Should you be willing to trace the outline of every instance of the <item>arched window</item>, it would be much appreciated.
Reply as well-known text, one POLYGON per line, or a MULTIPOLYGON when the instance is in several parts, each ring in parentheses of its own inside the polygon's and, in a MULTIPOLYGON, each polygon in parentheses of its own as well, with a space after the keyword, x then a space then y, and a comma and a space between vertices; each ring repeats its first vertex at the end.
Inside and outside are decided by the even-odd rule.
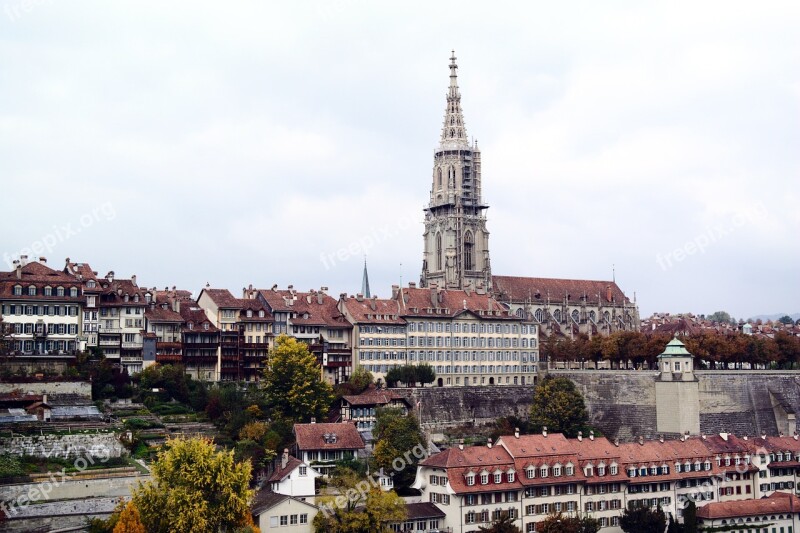
POLYGON ((437 233, 436 238, 436 269, 441 271, 443 267, 442 246, 442 238, 440 233, 437 233))
POLYGON ((537 309, 534 314, 536 321, 540 323, 544 321, 544 313, 542 309, 537 309))
POLYGON ((589 317, 591 321, 596 322, 596 315, 595 311, 590 311, 589 313, 589 317))
POLYGON ((464 271, 474 270, 474 241, 472 233, 468 231, 465 235, 464 240, 464 271))
POLYGON ((576 310, 573 310, 571 314, 572 318, 575 322, 578 322, 579 320, 579 312, 576 308, 576 310))
POLYGON ((522 318, 524 318, 524 311, 522 308, 518 308, 515 313, 517 317, 522 318))
POLYGON ((438 189, 440 189, 441 190, 443 185, 442 180, 442 171, 440 167, 437 171, 438 176, 437 179, 437 183, 438 189))
POLYGON ((561 313, 559 309, 557 309, 553 312, 553 316, 556 321, 559 322, 561 321, 561 313))

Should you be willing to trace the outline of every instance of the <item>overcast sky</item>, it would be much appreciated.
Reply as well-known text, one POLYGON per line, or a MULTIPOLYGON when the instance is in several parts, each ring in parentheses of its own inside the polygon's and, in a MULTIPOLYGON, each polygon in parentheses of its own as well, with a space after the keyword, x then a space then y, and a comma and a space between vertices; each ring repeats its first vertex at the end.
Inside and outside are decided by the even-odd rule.
POLYGON ((333 294, 359 291, 365 251, 373 292, 385 297, 393 283, 418 281, 421 267, 423 216, 445 104, 450 50, 455 48, 468 135, 479 140, 494 274, 591 279, 615 279, 629 296, 635 293, 643 316, 658 311, 707 313, 725 309, 736 317, 800 310, 800 2, 783 2, 602 2, 371 2, 358 0, 318 2, 107 2, 0 0, 0 192, 2 265, 27 247, 59 268, 66 257, 124 277, 137 274, 140 286, 179 286, 197 292, 207 283, 240 294, 243 286, 293 285, 300 290, 328 286, 333 294))

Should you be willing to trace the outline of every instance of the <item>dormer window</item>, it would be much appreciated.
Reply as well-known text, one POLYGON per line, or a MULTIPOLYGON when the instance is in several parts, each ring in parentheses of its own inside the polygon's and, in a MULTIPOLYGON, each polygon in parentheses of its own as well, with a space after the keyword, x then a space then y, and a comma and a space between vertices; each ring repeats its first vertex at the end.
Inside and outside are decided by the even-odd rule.
POLYGON ((600 463, 597 468, 597 475, 600 476, 604 476, 606 468, 604 463, 600 463))
POLYGON ((647 473, 648 471, 646 467, 640 467, 639 470, 639 476, 642 477, 647 476, 647 473))
POLYGON ((259 317, 262 318, 265 316, 264 310, 259 310, 259 317))
POLYGON ((63 297, 64 295, 64 287, 59 286, 59 287, 56 288, 56 295, 60 297, 63 297))
POLYGON ((565 468, 565 475, 569 476, 573 476, 574 474, 574 466, 572 463, 568 463, 565 468))
MULTIPOLYGON (((728 456, 726 456, 725 459, 725 466, 730 466, 731 464, 731 458, 728 456)), ((688 461, 687 464, 688 466, 688 461)))
POLYGON ((78 296, 78 290, 76 287, 72 287, 71 289, 70 287, 70 297, 74 297, 73 298, 78 296))
POLYGON ((209 329, 209 325, 207 322, 203 324, 203 328, 204 330, 208 330, 209 329))
POLYGON ((93 280, 88 280, 86 284, 87 288, 95 288, 96 286, 96 282, 93 280))
POLYGON ((612 475, 613 476, 618 474, 618 465, 614 464, 613 463, 610 467, 610 475, 612 475))
POLYGON ((636 467, 632 466, 628 468, 628 473, 629 477, 634 478, 636 477, 636 471, 637 473, 636 467))
POLYGON ((661 474, 664 475, 668 475, 669 473, 669 469, 668 465, 664 464, 661 467, 661 474))
POLYGON ((543 465, 540 469, 540 477, 545 478, 548 476, 548 467, 547 465, 543 465))
POLYGON ((37 291, 36 292, 36 287, 33 285, 32 285, 28 287, 28 295, 31 296, 35 296, 37 291))
POLYGON ((681 473, 682 471, 682 465, 680 462, 676 462, 675 465, 675 469, 676 473, 681 473))
POLYGON ((52 296, 52 287, 50 286, 45 286, 44 289, 44 296, 52 296))
MULTIPOLYGON (((691 470, 691 465, 690 461, 687 460, 684 464, 684 471, 686 472, 690 472, 691 470)), ((728 460, 729 462, 729 459, 728 460)))
POLYGON ((247 310, 247 316, 248 318, 252 318, 253 314, 252 310, 247 310))
POLYGON ((502 473, 500 472, 496 472, 494 475, 494 483, 501 483, 502 481, 502 473))
POLYGON ((21 296, 22 294, 22 286, 18 285, 15 285, 13 289, 13 294, 16 296, 21 296))
POLYGON ((487 472, 486 474, 485 472, 481 474, 480 480, 482 485, 488 484, 489 480, 489 476, 487 472))
POLYGON ((562 469, 560 464, 556 464, 553 468, 553 476, 556 477, 560 477, 561 475, 561 471, 562 469))
POLYGON ((706 460, 704 464, 704 470, 709 471, 711 470, 711 462, 708 460, 706 460))
POLYGON ((190 322, 187 324, 188 328, 188 329, 193 330, 193 322, 190 322))
POLYGON ((658 468, 654 466, 650 467, 650 475, 654 476, 657 475, 658 475, 658 468))
POLYGON ((526 475, 528 479, 534 479, 535 477, 535 475, 536 469, 532 467, 528 467, 526 471, 526 475))
POLYGON ((135 294, 134 297, 134 302, 137 302, 138 303, 140 299, 138 294, 135 294))
POLYGON ((475 475, 474 473, 470 473, 466 475, 466 482, 468 486, 471 486, 475 484, 475 475))
POLYGON ((130 295, 126 294, 124 296, 124 302, 129 302, 129 296, 130 295))
POLYGON ((509 471, 507 474, 507 481, 510 483, 514 482, 515 478, 515 472, 513 471, 509 471))
POLYGON ((594 469, 592 464, 587 464, 584 470, 585 476, 590 477, 594 475, 594 469))

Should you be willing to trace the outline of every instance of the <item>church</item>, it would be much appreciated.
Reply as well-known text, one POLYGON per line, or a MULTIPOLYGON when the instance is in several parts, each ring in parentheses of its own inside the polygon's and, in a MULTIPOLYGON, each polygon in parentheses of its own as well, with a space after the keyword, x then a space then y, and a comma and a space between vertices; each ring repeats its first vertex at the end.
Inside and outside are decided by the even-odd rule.
POLYGON ((581 333, 590 335, 639 330, 639 317, 637 305, 624 294, 615 281, 578 280, 492 275, 489 247, 489 234, 486 223, 486 204, 482 199, 481 153, 476 142, 468 141, 458 84, 456 56, 452 53, 449 66, 449 81, 444 118, 439 144, 435 151, 429 204, 425 210, 423 263, 420 281, 420 287, 435 287, 446 290, 464 290, 490 293, 516 316, 537 323, 541 334, 571 337, 581 333))

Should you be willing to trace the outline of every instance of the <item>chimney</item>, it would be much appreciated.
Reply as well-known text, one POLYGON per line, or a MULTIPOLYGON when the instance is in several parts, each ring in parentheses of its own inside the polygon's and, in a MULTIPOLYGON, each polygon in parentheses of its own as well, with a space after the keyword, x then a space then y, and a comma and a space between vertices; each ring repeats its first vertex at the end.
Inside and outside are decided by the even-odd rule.
POLYGON ((659 435, 659 442, 663 444, 665 440, 663 434, 661 435, 659 435))
POLYGON ((288 463, 288 457, 289 453, 288 452, 288 448, 285 448, 283 452, 282 458, 281 461, 281 469, 287 468, 286 467, 288 463))
POLYGON ((416 282, 409 282, 409 288, 415 289, 416 287, 416 282))
POLYGON ((42 397, 42 403, 46 404, 48 400, 48 396, 47 394, 43 394, 42 397))
POLYGON ((370 304, 369 304, 372 311, 376 311, 377 309, 377 303, 376 301, 377 297, 372 297, 374 298, 370 299, 370 304))
MULTIPOLYGON (((515 438, 519 439, 520 433, 520 429, 517 427, 515 427, 514 434, 515 438)), ((795 438, 797 437, 796 435, 795 438)))
POLYGON ((543 426, 542 430, 542 434, 546 439, 547 435, 547 427, 545 426, 543 426))
POLYGON ((329 289, 327 286, 321 286, 320 291, 321 293, 326 294, 329 289))
POLYGON ((15 260, 14 262, 15 266, 15 270, 17 279, 21 279, 22 275, 22 264, 19 260, 15 260))
POLYGON ((326 293, 321 292, 317 292, 316 297, 317 295, 317 303, 318 305, 322 305, 324 301, 324 294, 326 293))
POLYGON ((458 446, 459 450, 463 450, 464 448, 464 444, 463 440, 464 439, 460 440, 458 446))
POLYGON ((364 301, 364 297, 363 294, 359 293, 356 294, 356 299, 358 302, 362 302, 364 301))
POLYGON ((397 297, 399 293, 399 289, 400 289, 399 285, 392 285, 392 299, 397 299, 397 297))
POLYGON ((25 266, 28 262, 28 255, 20 255, 20 262, 22 266, 25 266))
POLYGON ((312 304, 311 303, 312 298, 310 293, 306 295, 306 300, 308 304, 312 304))
POLYGON ((492 447, 492 440, 493 439, 489 438, 487 440, 487 446, 490 450, 492 447))
POLYGON ((617 447, 619 447, 620 443, 619 438, 615 438, 614 441, 614 445, 617 447))
POLYGON ((131 281, 134 286, 138 286, 137 283, 137 277, 134 273, 132 276, 131 274, 131 281))
POLYGON ((794 433, 793 438, 794 440, 798 440, 799 437, 797 433, 794 433))
POLYGON ((46 265, 47 263, 47 258, 43 256, 40 256, 39 259, 40 264, 46 265))
POLYGON ((591 430, 590 431, 589 437, 592 442, 594 439, 594 432, 595 431, 591 430))
POLYGON ((612 301, 612 290, 610 285, 608 285, 606 289, 606 293, 607 301, 610 302, 612 301))
POLYGON ((638 438, 638 441, 640 445, 642 445, 644 444, 644 440, 643 436, 640 435, 638 438))
POLYGON ((114 271, 109 271, 106 276, 107 281, 109 282, 113 282, 114 276, 114 271))
POLYGON ((764 440, 766 440, 766 433, 764 432, 762 432, 761 438, 764 440))
POLYGON ((312 417, 310 421, 311 424, 316 424, 316 418, 314 417, 312 417))
POLYGON ((728 439, 728 433, 724 432, 722 432, 718 435, 725 441, 729 440, 728 439))
POLYGON ((583 438, 583 434, 582 431, 579 431, 577 436, 577 440, 580 442, 582 442, 583 438))

